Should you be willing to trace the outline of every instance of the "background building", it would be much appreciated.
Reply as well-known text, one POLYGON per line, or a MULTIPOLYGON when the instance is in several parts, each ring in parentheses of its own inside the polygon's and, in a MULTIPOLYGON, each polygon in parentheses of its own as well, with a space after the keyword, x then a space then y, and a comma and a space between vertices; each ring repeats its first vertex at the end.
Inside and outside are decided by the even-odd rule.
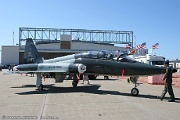
POLYGON ((25 42, 27 38, 31 38, 33 39, 40 54, 40 55, 44 57, 44 59, 48 59, 62 56, 80 52, 94 50, 115 50, 124 51, 128 51, 130 50, 123 47, 114 46, 116 45, 114 44, 126 44, 131 43, 132 46, 133 44, 133 32, 131 31, 119 31, 99 30, 95 30, 73 29, 65 29, 43 28, 26 28, 23 27, 19 28, 19 45, 17 46, 2 46, 1 63, 2 65, 17 64, 22 64, 23 62, 23 58, 25 47, 25 42))
POLYGON ((169 65, 170 63, 170 67, 171 65, 174 69, 175 67, 178 71, 179 73, 180 71, 180 60, 177 59, 177 60, 170 61, 169 65))

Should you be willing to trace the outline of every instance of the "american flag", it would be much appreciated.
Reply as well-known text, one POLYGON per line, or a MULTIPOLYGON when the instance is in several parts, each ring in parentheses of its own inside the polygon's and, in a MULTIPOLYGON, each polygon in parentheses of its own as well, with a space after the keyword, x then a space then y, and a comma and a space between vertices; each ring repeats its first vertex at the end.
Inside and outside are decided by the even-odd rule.
POLYGON ((146 47, 146 42, 143 43, 136 46, 137 49, 145 49, 146 47))
POLYGON ((126 46, 127 50, 128 48, 131 49, 132 48, 131 43, 128 43, 126 46))
POLYGON ((159 47, 159 43, 155 43, 157 44, 152 45, 152 49, 158 49, 159 47))

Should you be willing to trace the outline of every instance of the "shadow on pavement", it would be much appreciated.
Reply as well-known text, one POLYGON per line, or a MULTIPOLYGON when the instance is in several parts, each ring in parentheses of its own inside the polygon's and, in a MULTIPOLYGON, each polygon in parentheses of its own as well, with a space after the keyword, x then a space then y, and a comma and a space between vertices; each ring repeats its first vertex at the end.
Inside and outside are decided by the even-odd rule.
MULTIPOLYGON (((157 96, 153 95, 146 95, 140 94, 137 96, 132 96, 131 93, 125 93, 117 91, 103 90, 97 90, 102 86, 98 84, 95 84, 86 86, 70 87, 57 87, 53 85, 55 84, 50 84, 52 85, 44 85, 44 90, 42 91, 37 91, 37 90, 25 92, 17 93, 15 94, 22 95, 41 94, 49 94, 54 93, 52 94, 57 93, 72 93, 81 92, 93 94, 105 95, 109 94, 110 95, 116 95, 132 97, 144 98, 151 99, 159 99, 159 100, 161 99, 157 96)), ((25 85, 22 87, 23 86, 17 87, 10 87, 13 88, 19 88, 34 87, 35 89, 35 85, 25 85)), ((180 99, 178 98, 176 98, 176 103, 180 103, 180 99)), ((168 100, 170 98, 166 97, 165 96, 164 100, 168 100)))
MULTIPOLYGON (((33 87, 36 88, 36 85, 24 85, 20 86, 15 86, 10 88, 29 88, 33 87)), ((48 85, 44 85, 45 88, 49 88, 53 86, 55 84, 52 84, 48 85)))
MULTIPOLYGON (((114 81, 119 79, 96 79, 94 80, 101 81, 114 81)), ((92 81, 93 81, 93 80, 92 79, 92 81)))

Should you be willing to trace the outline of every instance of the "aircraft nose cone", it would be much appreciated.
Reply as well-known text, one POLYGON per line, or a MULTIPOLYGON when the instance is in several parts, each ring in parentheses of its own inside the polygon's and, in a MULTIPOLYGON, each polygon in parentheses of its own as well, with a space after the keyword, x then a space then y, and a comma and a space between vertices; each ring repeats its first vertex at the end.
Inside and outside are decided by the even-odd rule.
POLYGON ((155 66, 158 67, 154 70, 158 72, 156 73, 160 73, 164 74, 166 72, 166 68, 162 67, 159 67, 155 66))
POLYGON ((144 72, 145 72, 150 75, 154 75, 158 74, 156 75, 160 74, 164 74, 166 72, 166 68, 164 67, 160 67, 152 65, 147 65, 147 63, 144 67, 144 72))

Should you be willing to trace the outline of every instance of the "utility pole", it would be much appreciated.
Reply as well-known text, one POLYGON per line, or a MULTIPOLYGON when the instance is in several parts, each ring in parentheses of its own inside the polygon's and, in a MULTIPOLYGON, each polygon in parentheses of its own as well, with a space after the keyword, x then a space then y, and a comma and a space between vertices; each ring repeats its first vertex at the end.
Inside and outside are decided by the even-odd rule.
POLYGON ((13 47, 14 45, 14 30, 13 32, 13 47))

